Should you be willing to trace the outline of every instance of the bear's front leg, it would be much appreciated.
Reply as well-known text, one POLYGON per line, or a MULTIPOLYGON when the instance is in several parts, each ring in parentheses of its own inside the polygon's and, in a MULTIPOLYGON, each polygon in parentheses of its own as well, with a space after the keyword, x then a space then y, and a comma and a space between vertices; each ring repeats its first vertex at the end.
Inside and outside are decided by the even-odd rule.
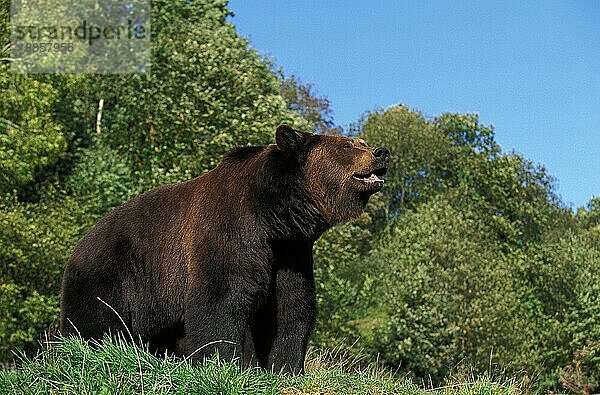
POLYGON ((200 361, 217 353, 220 360, 233 362, 241 364, 245 338, 245 332, 247 324, 247 312, 243 310, 239 299, 231 291, 220 295, 205 289, 195 289, 188 298, 185 316, 186 346, 186 354, 196 361, 200 361))
POLYGON ((303 267, 283 267, 276 272, 276 288, 275 292, 276 310, 276 330, 268 360, 267 367, 276 372, 299 374, 304 373, 304 363, 309 337, 314 325, 316 314, 316 296, 314 278, 311 264, 303 267))

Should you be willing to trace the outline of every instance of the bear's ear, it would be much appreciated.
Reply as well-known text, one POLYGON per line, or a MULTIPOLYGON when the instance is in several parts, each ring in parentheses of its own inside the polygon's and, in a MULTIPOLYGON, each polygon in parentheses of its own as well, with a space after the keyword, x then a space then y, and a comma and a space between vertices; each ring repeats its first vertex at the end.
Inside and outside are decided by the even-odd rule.
POLYGON ((282 151, 293 151, 300 147, 304 142, 305 138, 307 134, 300 131, 296 130, 286 124, 282 124, 277 127, 276 134, 276 144, 278 149, 282 151))

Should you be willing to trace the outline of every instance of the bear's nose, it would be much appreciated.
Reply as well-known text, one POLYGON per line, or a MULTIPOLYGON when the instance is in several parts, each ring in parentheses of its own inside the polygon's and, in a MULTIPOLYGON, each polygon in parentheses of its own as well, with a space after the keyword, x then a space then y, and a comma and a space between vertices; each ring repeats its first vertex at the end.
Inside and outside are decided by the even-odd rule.
POLYGON ((390 155, 390 151, 386 148, 382 147, 378 147, 374 149, 373 153, 372 153, 374 157, 378 158, 382 158, 385 160, 389 159, 390 155))

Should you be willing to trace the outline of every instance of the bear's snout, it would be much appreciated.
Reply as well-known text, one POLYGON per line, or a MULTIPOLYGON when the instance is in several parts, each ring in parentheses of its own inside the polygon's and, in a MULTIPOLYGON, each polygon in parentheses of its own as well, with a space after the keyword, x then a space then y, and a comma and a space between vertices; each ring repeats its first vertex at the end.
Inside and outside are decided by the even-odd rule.
POLYGON ((385 169, 389 166, 389 162, 391 154, 387 148, 383 147, 377 147, 372 151, 373 161, 374 165, 376 169, 385 169))
POLYGON ((390 152, 387 148, 383 147, 377 147, 373 150, 372 155, 376 158, 381 159, 385 161, 387 165, 389 161, 390 156, 390 152))

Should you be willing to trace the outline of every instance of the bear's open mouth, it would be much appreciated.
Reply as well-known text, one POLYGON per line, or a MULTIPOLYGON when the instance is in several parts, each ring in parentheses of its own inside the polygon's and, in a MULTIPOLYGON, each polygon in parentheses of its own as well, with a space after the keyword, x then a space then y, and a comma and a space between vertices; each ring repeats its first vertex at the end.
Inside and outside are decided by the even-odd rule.
POLYGON ((364 183, 368 185, 378 184, 382 185, 385 181, 382 177, 386 174, 387 170, 386 166, 381 168, 375 169, 369 172, 363 173, 354 173, 353 178, 364 183))

